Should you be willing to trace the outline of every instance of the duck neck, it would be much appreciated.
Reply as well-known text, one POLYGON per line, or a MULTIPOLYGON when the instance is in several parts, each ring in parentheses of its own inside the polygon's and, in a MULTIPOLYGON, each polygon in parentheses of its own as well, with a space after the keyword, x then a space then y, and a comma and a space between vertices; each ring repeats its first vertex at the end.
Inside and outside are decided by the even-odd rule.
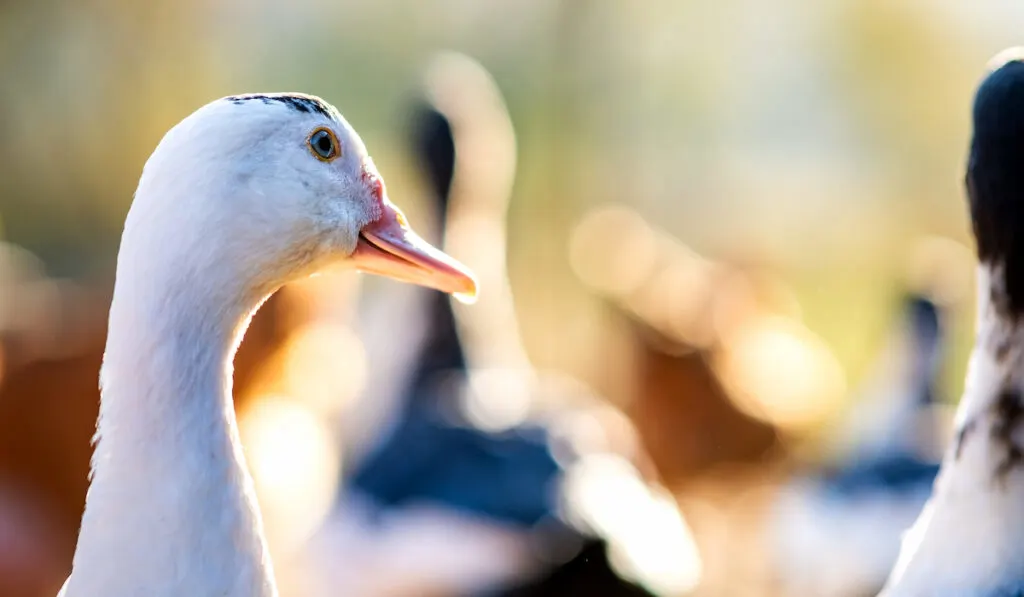
POLYGON ((119 262, 101 379, 102 393, 92 474, 68 595, 200 594, 263 596, 276 595, 258 507, 239 439, 231 394, 232 359, 259 299, 237 300, 246 294, 224 286, 212 291, 195 281, 202 278, 189 267, 158 267, 152 262, 141 263, 125 258, 131 247, 124 246, 119 262))
MULTIPOLYGON (((964 392, 956 417, 956 434, 951 451, 946 460, 945 467, 965 469, 960 475, 977 487, 1007 490, 1009 477, 1024 477, 1024 455, 1021 428, 1024 421, 1024 316, 1013 311, 1007 296, 1002 267, 981 266, 978 273, 978 304, 976 340, 970 361, 964 392), (971 462, 961 463, 968 456, 971 462)), ((1024 484, 1014 483, 1018 490, 1024 490, 1024 484)))
POLYGON ((976 339, 968 370, 964 393, 957 411, 955 437, 948 448, 929 503, 905 538, 899 558, 883 596, 935 594, 934 588, 941 585, 943 594, 975 594, 980 585, 993 588, 984 594, 1000 594, 1008 582, 1019 588, 1024 555, 1016 548, 1024 528, 1024 411, 1024 321, 1009 308, 1002 269, 985 266, 979 269, 979 289, 976 339), (963 550, 966 545, 983 546, 965 558, 963 550))

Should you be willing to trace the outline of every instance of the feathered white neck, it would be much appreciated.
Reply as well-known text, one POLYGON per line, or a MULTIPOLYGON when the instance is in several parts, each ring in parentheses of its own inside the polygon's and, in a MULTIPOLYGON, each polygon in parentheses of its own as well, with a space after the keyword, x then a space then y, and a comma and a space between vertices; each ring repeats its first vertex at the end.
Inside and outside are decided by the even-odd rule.
POLYGON ((195 248, 129 216, 122 242, 101 380, 102 394, 92 477, 71 577, 65 589, 68 597, 182 596, 269 597, 277 594, 258 507, 238 436, 231 395, 232 358, 250 317, 263 298, 236 283, 216 260, 188 259, 185 253, 195 248))
POLYGON ((970 360, 964 394, 958 408, 955 438, 946 454, 931 499, 917 522, 905 537, 901 556, 883 593, 885 597, 929 595, 1017 595, 1024 587, 1024 551, 1019 546, 1024 533, 1024 412, 1024 328, 998 306, 1004 293, 1001 273, 980 267, 976 344, 970 360))

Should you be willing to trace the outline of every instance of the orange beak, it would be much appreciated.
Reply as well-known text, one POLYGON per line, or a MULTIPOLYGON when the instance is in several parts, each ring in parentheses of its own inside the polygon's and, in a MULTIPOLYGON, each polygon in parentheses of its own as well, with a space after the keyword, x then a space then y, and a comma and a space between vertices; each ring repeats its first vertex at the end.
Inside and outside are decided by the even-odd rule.
POLYGON ((351 257, 357 270, 435 289, 453 295, 461 301, 469 303, 475 302, 477 293, 477 283, 471 271, 464 265, 426 242, 409 227, 401 211, 385 199, 381 217, 367 225, 361 230, 356 248, 351 257))

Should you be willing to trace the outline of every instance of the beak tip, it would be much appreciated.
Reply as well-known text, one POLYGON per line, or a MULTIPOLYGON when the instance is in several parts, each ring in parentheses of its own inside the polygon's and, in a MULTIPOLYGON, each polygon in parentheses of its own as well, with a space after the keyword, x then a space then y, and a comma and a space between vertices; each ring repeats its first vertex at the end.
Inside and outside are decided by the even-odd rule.
POLYGON ((471 305, 476 303, 478 299, 478 291, 475 284, 466 290, 452 293, 452 296, 461 303, 468 305, 471 305))
POLYGON ((471 305, 477 302, 478 298, 478 283, 474 275, 468 270, 464 270, 455 288, 449 291, 455 299, 464 304, 471 305))

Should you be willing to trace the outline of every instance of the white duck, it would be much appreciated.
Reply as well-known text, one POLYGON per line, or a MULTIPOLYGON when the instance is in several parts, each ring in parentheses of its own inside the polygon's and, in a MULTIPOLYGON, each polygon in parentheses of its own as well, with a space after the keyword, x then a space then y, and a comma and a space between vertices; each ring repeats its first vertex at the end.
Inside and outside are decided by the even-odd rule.
POLYGON ((1024 404, 1024 260, 1024 51, 1014 49, 994 58, 992 71, 978 89, 973 109, 973 135, 966 179, 971 215, 979 255, 977 332, 964 392, 957 414, 955 439, 945 456, 929 503, 904 539, 900 557, 882 593, 885 597, 966 595, 990 597, 1024 595, 1024 404))
POLYGON ((239 439, 231 398, 232 358, 254 310, 281 285, 335 263, 472 298, 477 286, 467 269, 414 234, 389 198, 360 137, 332 106, 315 97, 296 94, 229 96, 206 105, 168 131, 146 164, 122 236, 101 381, 102 394, 91 480, 72 571, 60 594, 69 597, 187 596, 258 597, 277 595, 261 518, 239 439))

